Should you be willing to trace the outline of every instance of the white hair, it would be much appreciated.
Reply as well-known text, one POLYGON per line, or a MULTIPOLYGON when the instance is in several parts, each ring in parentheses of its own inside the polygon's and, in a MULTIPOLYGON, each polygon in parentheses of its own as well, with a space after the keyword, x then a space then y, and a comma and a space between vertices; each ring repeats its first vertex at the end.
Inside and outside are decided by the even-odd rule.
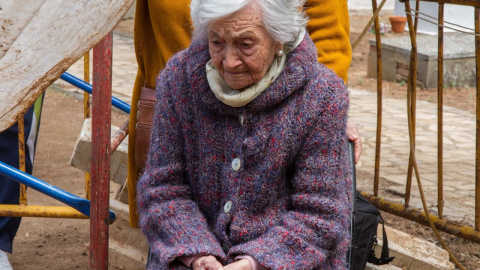
POLYGON ((193 31, 193 39, 208 41, 208 27, 213 21, 227 16, 242 9, 252 3, 258 3, 261 10, 263 25, 274 40, 285 44, 294 43, 300 32, 304 29, 308 19, 303 11, 303 5, 306 0, 192 0, 190 6, 192 19, 194 28, 193 31))

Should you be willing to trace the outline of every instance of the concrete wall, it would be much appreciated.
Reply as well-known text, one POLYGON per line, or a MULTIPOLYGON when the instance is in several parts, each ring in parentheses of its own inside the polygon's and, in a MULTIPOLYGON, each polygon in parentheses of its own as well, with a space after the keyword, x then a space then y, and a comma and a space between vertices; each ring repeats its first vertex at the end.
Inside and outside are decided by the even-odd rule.
MULTIPOLYGON (((444 87, 470 87, 475 85, 475 41, 472 35, 461 33, 445 33, 444 46, 444 56, 443 60, 444 70, 443 79, 444 87)), ((409 36, 395 36, 382 38, 382 57, 383 79, 390 81, 407 81, 411 45, 409 36)), ((420 87, 433 88, 437 88, 437 63, 438 59, 437 40, 437 35, 417 35, 417 80, 420 87)), ((370 40, 370 48, 368 61, 367 76, 375 79, 377 75, 376 64, 376 48, 374 40, 370 40)))
MULTIPOLYGON (((372 13, 372 1, 370 0, 348 0, 348 4, 349 12, 352 13, 372 13)), ((384 5, 382 9, 382 11, 387 12, 393 12, 396 0, 387 0, 384 5)), ((383 1, 381 0, 376 0, 378 6, 383 1)))

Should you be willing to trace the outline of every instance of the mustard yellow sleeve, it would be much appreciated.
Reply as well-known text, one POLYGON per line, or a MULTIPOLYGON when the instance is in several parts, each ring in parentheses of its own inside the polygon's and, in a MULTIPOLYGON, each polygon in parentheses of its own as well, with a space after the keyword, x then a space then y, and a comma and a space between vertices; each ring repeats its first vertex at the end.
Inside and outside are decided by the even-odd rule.
POLYGON ((305 11, 310 20, 307 25, 307 30, 316 46, 318 53, 318 61, 334 71, 340 77, 347 83, 348 71, 351 61, 352 55, 351 46, 349 38, 349 20, 347 0, 306 0, 305 11))
POLYGON ((139 171, 135 163, 135 148, 137 115, 137 104, 139 100, 141 87, 145 85, 150 88, 155 88, 156 78, 160 71, 163 68, 170 57, 177 52, 188 47, 190 43, 191 33, 191 25, 189 4, 190 0, 159 1, 157 0, 136 0, 136 6, 134 28, 134 42, 135 50, 138 66, 137 74, 132 95, 129 129, 128 160, 128 180, 129 192, 130 224, 133 227, 138 227, 138 216, 136 204, 136 184, 139 175, 139 171))

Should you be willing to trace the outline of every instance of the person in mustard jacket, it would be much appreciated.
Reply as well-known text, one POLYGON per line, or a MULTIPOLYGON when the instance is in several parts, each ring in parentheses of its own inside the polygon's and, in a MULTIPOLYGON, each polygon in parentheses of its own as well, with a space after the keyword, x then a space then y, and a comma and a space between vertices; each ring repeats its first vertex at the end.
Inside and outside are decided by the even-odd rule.
MULTIPOLYGON (((137 206, 135 202, 135 185, 142 170, 135 165, 136 140, 137 106, 140 96, 140 89, 145 86, 149 88, 155 89, 156 78, 172 55, 188 47, 191 41, 192 25, 189 5, 191 0, 162 1, 143 0, 137 0, 136 5, 134 31, 134 42, 138 68, 132 96, 129 128, 128 171, 130 222, 131 226, 138 227, 137 206)), ((347 0, 306 0, 304 10, 309 20, 307 24, 307 30, 316 47, 318 55, 318 61, 334 71, 346 83, 352 54, 349 39, 349 21, 347 0)), ((347 132, 349 139, 355 141, 355 162, 359 160, 361 149, 361 140, 355 125, 347 122, 347 132)))

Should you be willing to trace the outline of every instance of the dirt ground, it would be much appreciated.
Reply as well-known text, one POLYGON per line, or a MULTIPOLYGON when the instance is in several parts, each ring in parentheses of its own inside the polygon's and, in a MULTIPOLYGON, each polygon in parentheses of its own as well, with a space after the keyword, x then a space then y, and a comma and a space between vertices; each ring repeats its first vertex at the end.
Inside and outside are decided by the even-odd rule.
MULTIPOLYGON (((49 89, 46 93, 35 160, 34 175, 35 176, 78 196, 85 196, 83 177, 83 172, 71 167, 68 163, 83 122, 83 103, 75 98, 60 91, 49 89)), ((89 220, 34 218, 24 218, 14 243, 14 254, 9 256, 14 270, 39 269, 88 269, 89 220)), ((366 69, 368 58, 368 40, 375 37, 372 33, 367 33, 360 44, 353 52, 353 59, 349 74, 349 87, 359 87, 372 91, 376 91, 376 81, 366 77, 366 69)), ((468 269, 477 269, 480 262, 480 245, 441 233, 455 257, 468 269)), ((387 225, 434 243, 438 245, 438 241, 429 228, 389 214, 382 213, 387 225)), ((457 107, 471 112, 475 112, 475 89, 453 88, 445 90, 445 105, 457 107)), ((389 97, 406 98, 406 85, 400 82, 383 82, 384 95, 389 97)), ((369 20, 369 15, 353 15, 351 17, 351 36, 352 44, 369 20)), ((62 205, 33 190, 28 190, 29 205, 62 205)), ((436 103, 437 95, 435 90, 418 91, 418 98, 436 103)), ((132 20, 121 22, 115 31, 132 34, 132 20)), ((112 115, 112 123, 118 126, 122 124, 128 117, 124 114, 114 111, 112 115)), ((387 16, 382 16, 380 20, 384 23, 388 21, 387 16)), ((384 35, 393 35, 391 32, 384 35)))
MULTIPOLYGON (((61 92, 47 89, 43 109, 34 167, 34 176, 73 194, 81 197, 85 197, 84 180, 83 172, 69 165, 69 160, 72 153, 83 123, 83 102, 61 92)), ((58 270, 73 269, 88 269, 89 259, 88 255, 89 237, 89 220, 45 218, 27 218, 23 219, 14 242, 14 253, 9 256, 14 270, 40 269, 54 269, 58 270)), ((27 189, 28 205, 63 205, 31 189, 27 189)), ((115 112, 112 115, 112 123, 118 126, 129 117, 115 112)))

